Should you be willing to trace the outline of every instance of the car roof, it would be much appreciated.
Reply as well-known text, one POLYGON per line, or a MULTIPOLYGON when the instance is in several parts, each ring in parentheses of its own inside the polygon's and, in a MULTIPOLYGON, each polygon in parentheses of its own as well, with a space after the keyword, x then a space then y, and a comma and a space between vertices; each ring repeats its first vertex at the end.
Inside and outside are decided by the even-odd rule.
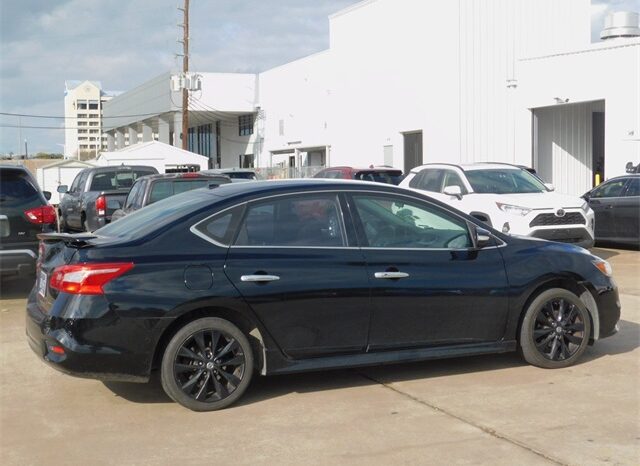
POLYGON ((176 173, 172 173, 154 174, 144 176, 137 179, 136 182, 139 180, 177 179, 184 179, 189 180, 198 179, 225 180, 230 182, 231 180, 229 177, 222 174, 214 174, 198 172, 180 172, 176 173))
POLYGON ((494 169, 524 169, 523 166, 508 163, 492 162, 477 162, 479 163, 467 164, 439 163, 429 163, 414 168, 410 171, 420 171, 427 168, 457 168, 463 171, 494 169))

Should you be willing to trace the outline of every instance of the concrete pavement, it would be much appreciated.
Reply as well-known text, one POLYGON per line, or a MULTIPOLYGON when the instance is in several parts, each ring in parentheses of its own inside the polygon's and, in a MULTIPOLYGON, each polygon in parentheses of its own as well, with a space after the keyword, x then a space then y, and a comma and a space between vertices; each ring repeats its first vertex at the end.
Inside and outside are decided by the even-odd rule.
POLYGON ((39 362, 24 338, 24 302, 30 283, 3 281, 0 304, 0 459, 3 464, 205 464, 222 463, 245 464, 509 464, 639 464, 640 455, 640 252, 601 250, 597 253, 611 261, 621 292, 623 308, 620 333, 589 348, 581 364, 567 369, 551 371, 525 365, 516 354, 487 356, 351 370, 257 378, 239 405, 214 413, 192 413, 167 399, 157 380, 148 385, 100 382, 65 376, 39 362))

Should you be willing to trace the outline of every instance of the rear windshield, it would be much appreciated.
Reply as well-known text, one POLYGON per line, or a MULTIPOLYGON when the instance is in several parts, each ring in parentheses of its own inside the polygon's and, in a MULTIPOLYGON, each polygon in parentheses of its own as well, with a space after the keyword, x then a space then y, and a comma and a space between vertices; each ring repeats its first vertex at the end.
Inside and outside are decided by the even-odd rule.
POLYGON ((175 221, 209 204, 214 203, 217 198, 206 190, 185 193, 167 198, 130 214, 97 230, 96 234, 100 236, 124 238, 136 238, 143 237, 154 231, 160 230, 175 221))
POLYGON ((366 181, 371 181, 397 185, 402 181, 403 177, 401 171, 360 171, 355 174, 354 179, 366 181))
POLYGON ((233 179, 239 179, 256 180, 258 179, 257 175, 253 172, 230 172, 226 173, 223 173, 233 179))
POLYGON ((90 191, 102 191, 122 189, 128 189, 132 187, 134 181, 140 177, 153 174, 157 174, 153 171, 149 170, 124 170, 120 171, 108 172, 101 173, 99 172, 94 174, 92 182, 91 181, 90 191))
POLYGON ((536 177, 525 170, 519 169, 489 169, 485 170, 467 170, 465 174, 475 193, 511 194, 524 193, 539 193, 548 191, 545 185, 536 177))
POLYGON ((24 207, 25 209, 32 206, 37 206, 45 203, 41 196, 38 189, 33 185, 31 179, 25 173, 18 170, 0 170, 0 208, 5 207, 24 207))
POLYGON ((171 196, 195 189, 208 186, 210 180, 206 179, 194 179, 190 180, 168 180, 158 181, 153 184, 149 198, 148 204, 151 204, 171 196))

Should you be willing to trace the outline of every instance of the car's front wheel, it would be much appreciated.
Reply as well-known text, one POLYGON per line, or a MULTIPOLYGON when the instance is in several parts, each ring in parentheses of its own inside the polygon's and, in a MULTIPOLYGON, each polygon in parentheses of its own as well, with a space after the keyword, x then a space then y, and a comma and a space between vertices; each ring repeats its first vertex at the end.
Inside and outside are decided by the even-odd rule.
POLYGON ((220 318, 208 317, 193 321, 183 327, 171 339, 164 353, 161 368, 161 380, 164 390, 173 400, 194 411, 211 411, 225 408, 240 398, 247 388, 252 378, 254 361, 251 347, 247 338, 241 330, 230 322, 220 318))
POLYGON ((587 309, 582 301, 576 295, 565 289, 555 288, 542 292, 531 302, 526 311, 520 331, 520 350, 525 360, 532 365, 544 368, 558 368, 570 366, 576 362, 584 352, 588 344, 591 332, 591 324, 587 309))

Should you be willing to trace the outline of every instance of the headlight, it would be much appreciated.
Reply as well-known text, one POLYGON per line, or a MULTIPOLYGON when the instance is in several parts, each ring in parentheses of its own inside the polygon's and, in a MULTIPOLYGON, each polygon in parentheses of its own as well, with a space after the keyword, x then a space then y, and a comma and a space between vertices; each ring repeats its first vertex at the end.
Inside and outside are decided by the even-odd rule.
POLYGON ((586 214, 589 210, 589 203, 585 201, 582 205, 581 208, 586 214))
POLYGON ((599 258, 595 258, 592 262, 595 267, 602 272, 605 276, 610 277, 612 276, 612 268, 609 262, 606 261, 599 258))
POLYGON ((504 204, 496 202, 497 207, 504 212, 509 214, 516 215, 524 216, 531 212, 531 209, 523 207, 512 205, 504 204))

